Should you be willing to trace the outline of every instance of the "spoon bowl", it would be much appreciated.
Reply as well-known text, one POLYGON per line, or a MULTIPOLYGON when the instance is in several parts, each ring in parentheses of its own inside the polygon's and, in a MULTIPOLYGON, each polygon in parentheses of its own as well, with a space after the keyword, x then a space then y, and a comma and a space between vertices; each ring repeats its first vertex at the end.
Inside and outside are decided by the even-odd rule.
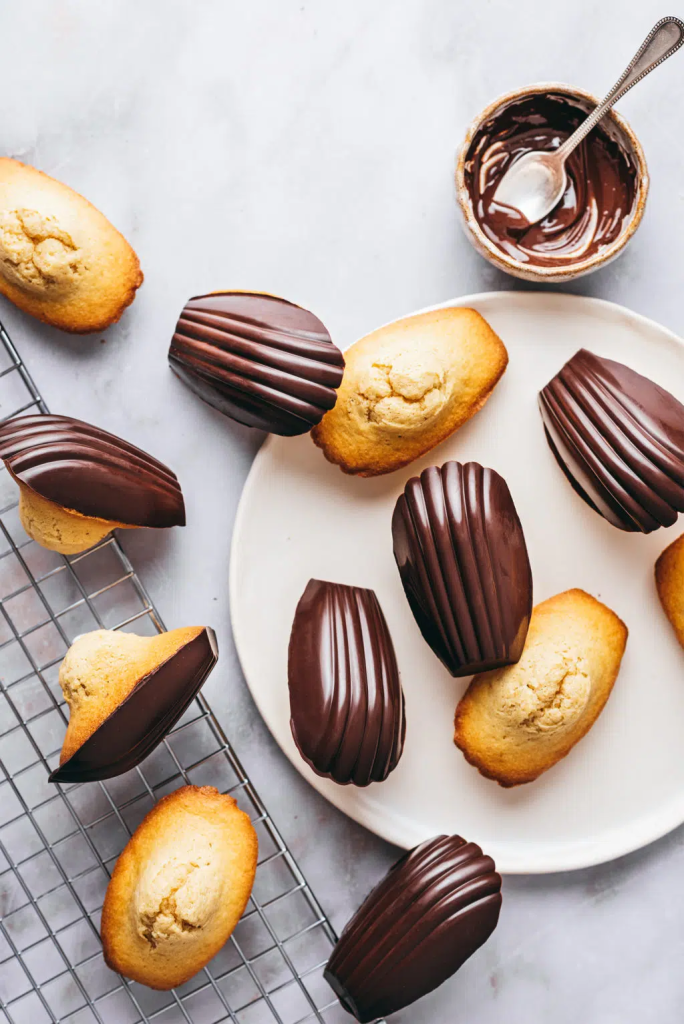
POLYGON ((505 174, 496 190, 494 200, 498 206, 510 211, 509 218, 512 224, 533 224, 543 219, 560 202, 567 186, 567 177, 564 160, 559 160, 556 152, 529 152, 519 157, 505 174))

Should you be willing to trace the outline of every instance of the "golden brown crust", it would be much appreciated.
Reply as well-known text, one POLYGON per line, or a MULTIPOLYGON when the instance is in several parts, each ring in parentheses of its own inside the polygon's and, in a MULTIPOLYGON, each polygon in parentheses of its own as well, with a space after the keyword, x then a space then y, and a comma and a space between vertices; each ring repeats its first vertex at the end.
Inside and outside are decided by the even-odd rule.
POLYGON ((133 300, 143 278, 137 256, 129 244, 100 211, 74 190, 30 166, 9 158, 0 158, 0 292, 26 312, 44 322, 73 333, 89 333, 101 331, 119 319, 124 310, 133 300))
POLYGON ((29 536, 46 549, 56 551, 63 554, 74 554, 82 552, 95 545, 115 528, 126 529, 134 529, 131 525, 83 515, 77 511, 65 508, 43 497, 14 477, 20 489, 19 514, 22 525, 29 536))
POLYGON ((627 628, 614 612, 582 590, 574 589, 555 596, 534 607, 523 655, 517 664, 475 676, 456 709, 454 742, 480 773, 506 787, 531 782, 567 755, 575 744, 588 732, 605 705, 617 677, 627 638, 627 628))
POLYGON ((684 534, 665 549, 656 561, 655 570, 655 578, 657 591, 662 607, 674 630, 679 643, 684 647, 684 534))
POLYGON ((482 317, 472 309, 451 307, 409 317, 388 325, 360 339, 345 352, 345 370, 335 406, 312 431, 312 438, 330 462, 337 464, 346 473, 364 476, 382 475, 407 465, 446 439, 482 407, 507 367, 508 355, 501 340, 482 317))
POLYGON ((119 857, 108 887, 102 914, 101 931, 105 961, 111 969, 152 988, 166 990, 183 984, 205 966, 226 942, 243 913, 250 896, 256 869, 258 850, 257 836, 247 814, 239 809, 234 799, 211 787, 186 786, 163 798, 146 816, 119 857))
POLYGON ((59 681, 70 710, 70 717, 60 756, 60 765, 66 762, 129 695, 143 678, 147 677, 202 632, 203 627, 184 627, 149 637, 141 637, 131 633, 105 630, 99 630, 84 634, 74 641, 60 666, 59 681))

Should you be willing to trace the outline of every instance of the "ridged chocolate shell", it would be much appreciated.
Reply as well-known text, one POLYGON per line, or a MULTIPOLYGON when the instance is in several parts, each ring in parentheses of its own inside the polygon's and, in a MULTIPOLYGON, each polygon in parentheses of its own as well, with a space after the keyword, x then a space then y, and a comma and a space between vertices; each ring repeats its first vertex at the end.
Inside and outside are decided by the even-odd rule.
POLYGON ((540 408, 548 442, 561 468, 577 493, 593 508, 617 528, 627 531, 648 533, 673 524, 684 509, 684 406, 663 388, 619 362, 603 358, 583 349, 576 353, 540 393, 540 408))
POLYGON ((169 468, 146 453, 114 435, 77 419, 46 414, 13 418, 0 425, 0 455, 15 478, 43 497, 63 507, 84 515, 141 527, 168 527, 185 524, 185 512, 182 492, 176 476, 169 468))
POLYGON ((348 924, 333 951, 324 975, 345 1008, 361 1022, 371 1022, 408 1006, 443 983, 487 940, 497 925, 501 903, 501 879, 491 858, 482 854, 480 847, 457 836, 439 836, 420 845, 400 859, 367 898, 348 924))
POLYGON ((200 633, 152 672, 142 678, 128 696, 102 723, 71 757, 50 774, 49 781, 63 783, 98 781, 120 775, 140 764, 166 736, 197 694, 217 662, 218 648, 214 630, 206 626, 200 633))
POLYGON ((397 765, 403 749, 405 734, 405 705, 394 649, 385 618, 374 591, 320 580, 310 580, 297 606, 289 646, 288 669, 292 734, 302 756, 316 773, 342 784, 361 786, 383 781, 397 765))
POLYGON ((283 299, 263 294, 224 292, 195 297, 186 304, 178 321, 169 352, 170 366, 200 397, 223 413, 244 424, 286 436, 298 435, 310 431, 335 404, 344 369, 344 358, 320 320, 310 312, 283 299))
POLYGON ((392 522, 394 553, 407 599, 424 639, 453 676, 459 677, 515 663, 522 653, 532 610, 532 577, 523 531, 507 484, 499 474, 476 463, 447 462, 443 467, 431 467, 409 480, 396 505, 392 522))

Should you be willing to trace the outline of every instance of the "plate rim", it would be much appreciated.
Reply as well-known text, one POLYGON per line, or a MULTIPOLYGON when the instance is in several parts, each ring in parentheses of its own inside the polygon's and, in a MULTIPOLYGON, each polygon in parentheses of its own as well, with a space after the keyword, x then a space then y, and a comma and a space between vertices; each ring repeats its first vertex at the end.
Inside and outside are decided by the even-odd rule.
MULTIPOLYGON (((527 850, 522 854, 511 850, 510 855, 498 853, 497 868, 503 874, 546 874, 584 869, 628 855, 662 838, 684 822, 684 791, 656 812, 640 816, 629 824, 607 830, 600 839, 570 840, 538 844, 536 856, 527 850)), ((345 790, 313 772, 297 752, 283 745, 271 721, 259 688, 253 685, 246 670, 242 635, 239 626, 239 613, 237 554, 258 467, 278 437, 269 433, 253 459, 238 502, 231 539, 228 580, 230 623, 233 640, 243 676, 258 711, 278 747, 304 779, 336 809, 377 836, 402 849, 411 849, 397 815, 386 814, 382 808, 372 824, 365 813, 355 813, 333 798, 336 790, 345 790)), ((466 294, 403 314, 379 326, 384 327, 409 317, 452 307, 462 307, 484 301, 526 302, 540 299, 550 299, 621 314, 631 322, 655 330, 684 349, 684 340, 669 328, 646 316, 610 300, 549 289, 526 289, 500 289, 466 294)), ((499 849, 505 851, 508 843, 503 842, 499 849)))

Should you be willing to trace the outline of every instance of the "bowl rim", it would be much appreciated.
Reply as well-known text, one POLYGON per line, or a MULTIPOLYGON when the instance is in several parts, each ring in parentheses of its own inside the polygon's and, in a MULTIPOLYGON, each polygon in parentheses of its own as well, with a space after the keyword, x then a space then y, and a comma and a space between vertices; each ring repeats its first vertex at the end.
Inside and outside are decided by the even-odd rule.
POLYGON ((644 150, 635 132, 623 116, 613 108, 606 115, 626 137, 632 147, 637 166, 637 185, 632 216, 617 238, 602 250, 575 262, 552 266, 540 266, 515 259, 491 241, 482 229, 474 214, 470 193, 465 180, 465 162, 473 138, 484 122, 493 116, 502 107, 526 96, 555 92, 596 105, 601 101, 587 90, 560 82, 538 82, 503 93, 491 102, 470 122, 456 160, 455 178, 457 199, 467 228, 477 249, 500 269, 531 280, 562 281, 601 267, 618 255, 631 239, 641 222, 650 185, 650 178, 644 150))

